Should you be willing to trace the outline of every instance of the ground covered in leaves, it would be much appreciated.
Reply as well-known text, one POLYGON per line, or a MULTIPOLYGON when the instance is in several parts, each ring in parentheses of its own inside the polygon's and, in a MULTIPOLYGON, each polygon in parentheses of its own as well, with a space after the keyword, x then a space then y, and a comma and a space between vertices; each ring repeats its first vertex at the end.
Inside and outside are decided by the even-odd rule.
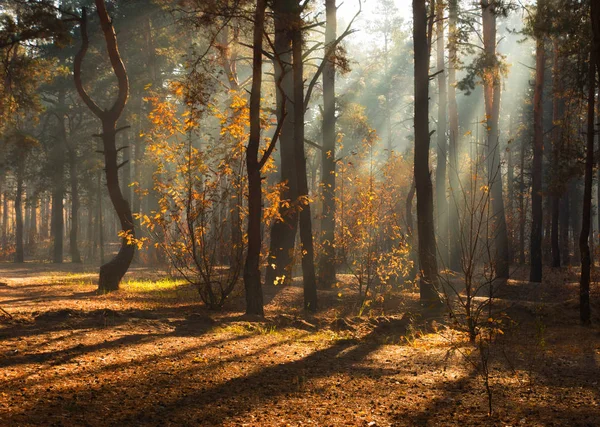
MULTIPOLYGON (((266 319, 243 317, 242 294, 238 293, 221 313, 204 309, 193 287, 166 278, 164 272, 133 268, 119 292, 100 296, 95 294, 96 272, 84 267, 26 264, 19 266, 0 264, 0 305, 7 313, 0 312, 0 426, 124 426, 128 425, 225 426, 292 426, 517 425, 600 426, 600 328, 578 326, 577 286, 574 272, 547 271, 550 280, 540 286, 513 279, 506 286, 508 296, 494 301, 494 316, 501 318, 500 331, 489 347, 489 379, 493 413, 488 415, 488 400, 479 350, 443 315, 425 316, 419 307, 414 289, 401 292, 359 313, 360 302, 349 285, 342 291, 320 291, 321 311, 316 316, 303 315, 301 283, 266 290, 266 319)), ((593 308, 595 326, 599 323, 597 303, 593 308)), ((596 288, 591 299, 599 301, 596 288)))

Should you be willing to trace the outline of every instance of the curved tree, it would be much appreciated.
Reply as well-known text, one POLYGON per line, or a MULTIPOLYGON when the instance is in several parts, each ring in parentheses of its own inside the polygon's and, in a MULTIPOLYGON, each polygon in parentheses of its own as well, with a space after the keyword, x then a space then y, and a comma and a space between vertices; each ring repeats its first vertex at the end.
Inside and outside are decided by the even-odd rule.
POLYGON ((100 119, 102 127, 101 139, 103 144, 103 152, 105 163, 105 173, 109 195, 121 225, 121 246, 117 255, 111 260, 100 267, 99 285, 98 291, 103 293, 117 290, 121 280, 131 264, 135 251, 135 247, 131 242, 135 237, 134 223, 131 209, 128 202, 123 196, 119 182, 118 170, 122 164, 118 165, 117 160, 116 135, 119 130, 116 126, 128 99, 129 85, 127 73, 119 52, 116 36, 111 20, 108 14, 104 0, 95 0, 95 2, 111 65, 118 82, 118 93, 117 98, 110 109, 102 109, 88 94, 83 86, 81 75, 82 62, 88 49, 87 18, 85 8, 80 22, 82 45, 74 60, 74 78, 77 91, 84 102, 94 115, 100 119))

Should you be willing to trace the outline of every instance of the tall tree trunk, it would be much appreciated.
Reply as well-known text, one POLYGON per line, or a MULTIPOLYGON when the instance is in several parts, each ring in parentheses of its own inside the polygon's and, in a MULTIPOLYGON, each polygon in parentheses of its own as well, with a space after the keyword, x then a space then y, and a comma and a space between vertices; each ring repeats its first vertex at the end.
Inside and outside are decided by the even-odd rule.
POLYGON ((591 207, 594 161, 594 140, 595 128, 594 124, 595 112, 596 67, 600 74, 600 64, 596 63, 599 59, 600 41, 600 4, 595 1, 591 1, 591 18, 593 33, 593 38, 589 64, 588 93, 587 136, 587 144, 585 168, 583 208, 582 219, 582 228, 579 240, 579 244, 581 256, 580 299, 580 319, 582 323, 586 325, 591 323, 590 297, 590 281, 592 261, 590 251, 589 240, 591 217, 591 207))
POLYGON ((261 180, 260 173, 261 169, 258 157, 259 153, 261 128, 260 123, 260 106, 262 78, 262 46, 266 0, 257 0, 254 18, 252 79, 252 87, 250 99, 250 136, 246 152, 248 183, 248 246, 246 262, 244 268, 244 280, 246 296, 246 314, 264 316, 263 305, 263 298, 260 272, 259 268, 261 243, 261 221, 262 213, 261 180))
POLYGON ((438 249, 440 256, 440 260, 446 269, 448 265, 448 204, 446 196, 447 183, 446 179, 447 145, 446 137, 447 121, 447 93, 444 52, 445 48, 444 39, 444 23, 443 19, 444 9, 444 3, 438 0, 436 7, 437 60, 438 104, 437 143, 436 193, 438 249))
MULTIPOLYGON (((331 58, 325 58, 326 62, 323 72, 323 138, 321 181, 321 186, 323 194, 323 202, 321 222, 322 243, 322 252, 319 269, 319 283, 321 287, 328 288, 334 285, 336 281, 336 266, 334 240, 335 234, 335 191, 336 181, 335 177, 336 165, 335 161, 336 155, 336 129, 335 106, 335 66, 333 54, 331 58)), ((327 52, 332 43, 336 41, 337 17, 336 0, 325 0, 326 12, 326 18, 325 51, 327 52)), ((390 134, 392 129, 387 129, 390 134)))
POLYGON ((75 148, 68 145, 70 179, 71 195, 71 211, 70 244, 70 249, 71 261, 74 263, 81 263, 81 257, 78 245, 79 210, 80 205, 78 184, 77 165, 77 154, 75 148))
POLYGON ((313 312, 317 310, 317 295, 312 228, 311 208, 309 200, 307 171, 304 144, 304 88, 302 46, 302 30, 303 22, 301 16, 300 3, 298 7, 293 25, 292 38, 293 66, 294 99, 297 103, 294 113, 294 141, 296 164, 296 174, 300 209, 299 218, 301 249, 301 259, 304 287, 304 309, 313 312))
POLYGON ((570 221, 569 219, 570 213, 569 192, 564 190, 560 202, 559 214, 560 232, 560 246, 561 262, 564 267, 570 265, 570 248, 569 225, 570 221))
POLYGON ((440 306, 440 300, 438 292, 438 275, 436 255, 436 243, 434 231, 433 194, 429 163, 430 136, 428 118, 429 110, 428 106, 429 90, 429 52, 427 28, 428 19, 425 0, 413 0, 413 32, 414 54, 414 94, 415 98, 414 107, 415 148, 414 161, 414 173, 417 201, 417 223, 420 278, 420 302, 426 306, 440 306))
MULTIPOLYGON (((52 204, 51 221, 51 236, 53 241, 52 258, 54 263, 63 263, 64 239, 64 215, 63 217, 65 188, 64 179, 64 153, 67 134, 66 136, 65 118, 63 114, 58 114, 58 137, 55 141, 52 154, 54 167, 53 172, 52 204)), ((58 96, 58 105, 63 106, 65 102, 65 93, 63 88, 60 88, 58 96)))
MULTIPOLYGON (((581 189, 581 177, 575 177, 570 184, 570 197, 569 195, 570 203, 571 233, 573 239, 576 240, 580 236, 582 229, 582 225, 581 223, 582 217, 583 195, 581 189)), ((581 260, 580 245, 578 243, 574 245, 572 264, 580 264, 581 260)))
POLYGON ((562 182, 561 169, 562 133, 562 124, 563 108, 560 61, 561 61, 558 43, 556 36, 553 40, 553 109, 552 150, 553 178, 551 178, 552 196, 552 233, 551 237, 552 249, 552 267, 557 268, 561 266, 561 251, 561 241, 560 230, 563 213, 560 211, 565 208, 562 200, 565 196, 565 188, 562 182))
POLYGON ((459 121, 458 108, 456 98, 456 69, 458 65, 457 48, 457 42, 458 0, 449 0, 448 4, 449 10, 449 20, 448 43, 449 56, 448 79, 448 103, 449 125, 449 179, 450 189, 449 218, 450 256, 449 265, 452 270, 459 271, 461 267, 461 257, 459 203, 460 198, 459 195, 460 188, 458 162, 459 121))
POLYGON ((38 235, 37 220, 38 193, 36 191, 32 191, 29 197, 30 205, 30 216, 27 241, 29 246, 28 251, 32 253, 35 249, 38 235))
MULTIPOLYGON (((532 168, 532 187, 531 191, 532 219, 530 243, 530 275, 529 280, 532 282, 542 282, 542 235, 543 217, 542 194, 542 186, 544 139, 542 117, 543 119, 543 97, 545 65, 545 55, 544 36, 538 33, 536 43, 536 71, 533 106, 534 122, 533 159, 532 168)), ((541 19, 540 9, 538 15, 537 20, 541 19)), ((541 6, 538 0, 538 9, 541 6)))
POLYGON ((129 90, 129 84, 127 74, 119 52, 116 36, 111 20, 107 12, 104 0, 95 0, 98 15, 112 69, 117 79, 118 85, 118 91, 117 98, 110 109, 101 109, 89 96, 85 90, 81 78, 81 65, 88 47, 88 40, 86 16, 85 9, 80 23, 82 38, 82 45, 74 60, 74 75, 76 88, 81 98, 91 111, 100 119, 102 126, 102 137, 107 187, 110 198, 121 226, 121 246, 117 255, 110 261, 100 267, 99 284, 98 291, 102 293, 113 291, 118 289, 120 281, 129 268, 135 252, 135 245, 129 241, 135 238, 135 232, 132 213, 129 204, 122 194, 119 182, 117 158, 116 137, 117 131, 116 124, 127 102, 129 90))
POLYGON ((282 277, 284 283, 291 283, 292 277, 293 255, 298 225, 298 196, 296 170, 296 161, 294 149, 294 120, 295 115, 293 85, 291 32, 290 28, 293 17, 294 0, 276 0, 273 5, 275 32, 275 55, 274 66, 275 74, 278 122, 283 122, 279 142, 281 165, 281 182, 286 184, 281 194, 282 202, 279 207, 280 220, 276 220, 271 228, 269 253, 265 278, 265 284, 270 285, 280 283, 282 277), (283 110, 284 102, 287 113, 284 121, 283 110))
MULTIPOLYGON (((509 278, 509 259, 508 238, 503 197, 502 178, 500 159, 498 124, 499 120, 501 89, 500 78, 498 74, 497 65, 493 65, 494 69, 490 70, 492 78, 484 80, 484 97, 487 122, 487 140, 488 178, 491 196, 491 215, 493 227, 492 234, 495 249, 494 254, 495 273, 498 278, 509 278)), ((496 58, 496 0, 481 0, 484 48, 487 58, 496 58)))
POLYGON ((16 178, 17 184, 14 204, 15 214, 15 235, 16 243, 15 262, 20 263, 24 262, 24 238, 23 215, 22 205, 24 185, 23 184, 25 168, 25 154, 23 154, 21 158, 18 159, 16 178))

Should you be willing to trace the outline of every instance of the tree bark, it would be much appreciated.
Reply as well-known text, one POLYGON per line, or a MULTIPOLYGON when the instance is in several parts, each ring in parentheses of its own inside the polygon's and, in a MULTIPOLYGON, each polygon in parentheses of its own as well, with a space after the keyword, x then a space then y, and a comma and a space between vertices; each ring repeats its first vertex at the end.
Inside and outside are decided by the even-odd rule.
MULTIPOLYGON (((294 150, 296 162, 296 175, 298 190, 298 196, 300 208, 299 221, 301 248, 301 259, 304 287, 304 309, 313 312, 317 311, 317 294, 312 228, 311 208, 309 198, 306 160, 304 146, 304 116, 305 110, 302 101, 294 110, 294 150)), ((292 30, 293 76, 295 101, 304 100, 304 88, 302 46, 302 28, 303 24, 299 4, 292 30)))
MULTIPOLYGON (((319 269, 319 283, 321 287, 328 288, 334 285, 336 281, 336 265, 334 241, 335 235, 335 214, 336 206, 335 202, 336 142, 335 93, 335 70, 334 57, 325 59, 326 63, 323 72, 323 148, 321 152, 322 159, 321 184, 323 195, 321 225, 322 241, 322 252, 319 269)), ((336 0, 325 0, 326 14, 325 52, 335 42, 337 26, 336 0)), ((387 129, 390 134, 392 129, 387 129)))
POLYGON ((17 165, 16 182, 17 180, 16 192, 14 201, 15 217, 15 238, 16 242, 15 263, 24 263, 24 238, 23 215, 22 203, 23 197, 24 184, 23 184, 25 168, 25 153, 17 160, 17 165))
POLYGON ((448 4, 449 10, 449 21, 448 44, 449 56, 448 79, 448 103, 449 125, 449 169, 448 173, 449 177, 450 192, 449 215, 449 232, 450 244, 449 242, 450 256, 449 265, 452 270, 459 271, 461 267, 460 225, 459 202, 460 198, 458 193, 460 189, 458 163, 459 120, 458 109, 456 98, 456 69, 458 65, 457 48, 457 42, 458 0, 449 0, 448 4))
MULTIPOLYGON (((543 125, 542 121, 543 115, 543 98, 545 63, 545 56, 544 39, 543 35, 538 34, 536 42, 536 72, 533 103, 534 125, 531 201, 532 209, 532 220, 530 242, 530 275, 529 280, 532 282, 542 282, 542 235, 543 217, 542 194, 543 155, 544 147, 543 125)), ((539 9, 537 19, 541 19, 539 9)), ((538 1, 538 8, 540 7, 540 1, 538 1)))
POLYGON ((501 88, 499 72, 497 68, 496 41, 496 0, 481 0, 484 49, 486 56, 495 60, 490 70, 491 77, 484 80, 484 97, 487 122, 487 140, 488 178, 491 195, 491 209, 490 216, 493 224, 492 237, 495 249, 493 261, 497 278, 509 278, 509 259, 508 238, 503 197, 502 178, 500 159, 498 123, 500 108, 501 88))
POLYGON ((262 206, 260 166, 258 157, 259 153, 261 128, 260 123, 260 105, 262 78, 262 45, 266 4, 266 0, 257 0, 254 18, 252 78, 252 87, 250 99, 250 135, 246 153, 248 181, 248 246, 246 262, 244 268, 244 280, 246 296, 246 314, 264 316, 263 298, 260 272, 259 268, 261 243, 261 226, 262 206))
POLYGON ((438 240, 437 244, 440 260, 446 269, 448 265, 448 203, 446 195, 447 181, 447 142, 446 138, 447 120, 447 104, 448 100, 446 82, 445 63, 444 52, 445 48, 444 41, 444 20, 443 22, 444 4, 441 0, 436 3, 436 29, 437 39, 436 43, 437 51, 437 60, 438 106, 437 141, 436 193, 437 223, 437 232, 438 240))
POLYGON ((98 292, 103 293, 117 290, 121 280, 129 268, 135 252, 135 245, 129 241, 135 238, 135 232, 132 213, 128 202, 123 196, 119 182, 117 158, 116 137, 117 131, 116 124, 127 102, 129 90, 129 83, 126 71, 119 52, 116 35, 110 18, 107 12, 104 0, 95 0, 98 15, 112 69, 117 79, 118 85, 118 93, 115 101, 110 109, 101 109, 89 96, 85 90, 81 78, 81 65, 88 48, 87 19, 85 9, 81 23, 82 45, 74 60, 74 77, 77 90, 81 98, 91 111, 100 119, 102 126, 102 139, 105 164, 105 173, 108 192, 121 228, 121 245, 118 254, 111 260, 100 267, 99 283, 98 292))
POLYGON ((590 281, 592 260, 590 251, 589 240, 591 217, 591 205, 593 180, 595 127, 594 125, 595 111, 596 68, 600 71, 598 51, 600 47, 600 5, 593 0, 590 7, 593 37, 589 63, 588 90, 587 133, 587 143, 585 169, 582 221, 582 229, 579 238, 579 244, 581 256, 580 299, 580 319, 583 324, 588 326, 591 322, 590 295, 590 281))
POLYGON ((414 120, 415 138, 414 173, 417 201, 417 220, 420 281, 420 301, 423 306, 439 306, 441 302, 438 292, 438 276, 436 254, 436 243, 434 231, 433 194, 429 163, 430 136, 428 118, 429 110, 428 105, 429 99, 429 52, 427 28, 428 19, 425 0, 413 0, 413 32, 414 54, 414 120))
POLYGON ((293 0, 276 0, 273 5, 275 32, 274 48, 275 46, 274 75, 276 86, 277 118, 279 122, 283 122, 279 139, 279 144, 281 164, 281 182, 286 184, 281 194, 281 203, 279 207, 279 215, 281 219, 275 221, 271 229, 270 238, 270 246, 265 279, 266 285, 272 285, 280 282, 285 275, 283 283, 290 284, 292 279, 293 256, 298 224, 298 196, 296 170, 296 162, 294 150, 294 125, 295 107, 293 88, 291 24, 293 20, 293 0), (285 119, 283 114, 284 102, 287 113, 285 119))
POLYGON ((68 144, 69 165, 71 196, 71 211, 70 244, 70 249, 71 261, 74 263, 81 263, 81 257, 78 245, 79 212, 80 205, 78 184, 77 165, 77 154, 75 148, 68 144))

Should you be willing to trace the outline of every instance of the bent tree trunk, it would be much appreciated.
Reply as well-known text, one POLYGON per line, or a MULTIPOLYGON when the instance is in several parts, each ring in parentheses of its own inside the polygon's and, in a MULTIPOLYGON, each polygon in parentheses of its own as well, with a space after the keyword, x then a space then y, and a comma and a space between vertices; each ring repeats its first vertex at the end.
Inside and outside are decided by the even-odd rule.
POLYGON ((83 12, 80 26, 82 41, 82 45, 74 60, 74 78, 77 91, 84 102, 88 107, 101 122, 102 126, 102 139, 105 164, 105 174, 110 198, 121 226, 121 246, 117 255, 110 261, 100 267, 99 284, 98 291, 102 293, 113 291, 118 289, 120 281, 127 271, 132 261, 135 251, 135 247, 132 240, 135 236, 133 218, 130 206, 123 196, 119 183, 118 170, 121 165, 117 165, 116 135, 118 131, 116 124, 126 104, 129 90, 129 84, 126 70, 120 56, 115 32, 107 12, 104 0, 95 0, 95 2, 111 65, 118 82, 118 93, 117 98, 110 109, 102 109, 93 101, 84 88, 81 78, 81 65, 88 48, 89 43, 87 31, 87 18, 85 8, 83 12))

